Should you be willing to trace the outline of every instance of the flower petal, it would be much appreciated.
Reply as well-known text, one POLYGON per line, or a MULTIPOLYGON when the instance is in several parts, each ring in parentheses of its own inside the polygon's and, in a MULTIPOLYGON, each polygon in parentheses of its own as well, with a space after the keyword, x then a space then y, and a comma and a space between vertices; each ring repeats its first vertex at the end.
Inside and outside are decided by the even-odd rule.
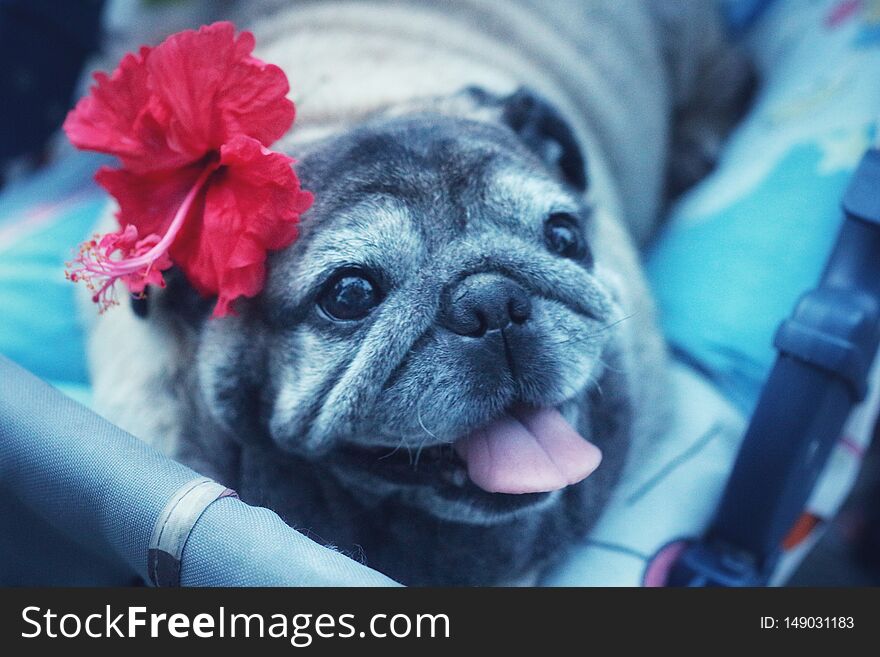
POLYGON ((236 37, 234 24, 222 21, 200 29, 178 32, 154 48, 142 47, 138 53, 126 55, 111 75, 95 74, 96 84, 68 115, 63 128, 77 148, 100 151, 120 157, 125 167, 137 174, 188 165, 213 151, 236 135, 248 135, 266 145, 271 144, 289 129, 295 117, 294 105, 286 96, 289 86, 283 70, 251 56, 254 45, 253 34, 244 31, 236 37))
POLYGON ((163 135, 164 127, 149 110, 151 95, 148 87, 146 61, 152 49, 144 46, 137 54, 127 54, 110 76, 103 73, 95 74, 95 84, 88 95, 82 98, 68 115, 63 127, 71 142, 80 149, 94 150, 118 156, 128 168, 134 171, 141 171, 175 167, 192 160, 194 156, 171 149, 163 135))
POLYGON ((239 296, 255 296, 264 285, 266 251, 280 249, 290 244, 296 238, 298 217, 311 205, 311 194, 301 190, 289 157, 265 149, 255 139, 239 136, 221 148, 221 168, 210 180, 205 197, 202 222, 188 222, 172 247, 171 256, 183 269, 197 290, 220 296, 214 314, 220 316, 231 311, 230 303, 239 296))
MULTIPOLYGON (((228 82, 221 91, 217 99, 225 130, 224 141, 238 134, 250 136, 259 141, 265 146, 269 146, 282 136, 292 125, 295 117, 295 108, 293 102, 286 98, 289 88, 288 80, 281 68, 249 56, 241 61, 229 72, 228 82)), ((251 34, 242 33, 240 40, 251 34)))
POLYGON ((189 30, 174 34, 153 50, 146 63, 149 73, 150 90, 170 113, 167 122, 169 143, 177 150, 195 152, 217 149, 234 135, 248 135, 268 146, 290 128, 294 118, 293 103, 285 97, 289 89, 286 77, 280 69, 249 56, 255 44, 252 33, 243 32, 236 37, 233 23, 219 22, 195 31, 189 30))
POLYGON ((252 56, 255 40, 249 31, 236 36, 233 24, 223 21, 197 30, 177 33, 158 46, 127 55, 111 75, 96 74, 96 84, 68 115, 64 128, 75 146, 117 155, 124 165, 119 169, 102 168, 95 178, 118 201, 120 230, 100 242, 87 242, 78 261, 81 267, 70 272, 70 280, 102 279, 97 295, 107 300, 115 280, 123 280, 134 293, 149 285, 163 285, 161 270, 177 263, 199 293, 218 296, 215 317, 233 312, 232 303, 240 296, 255 296, 264 285, 266 252, 285 247, 296 238, 298 217, 313 203, 311 193, 301 190, 289 157, 265 148, 288 130, 294 119, 295 105, 285 96, 290 89, 283 71, 252 56))
POLYGON ((119 208, 116 216, 122 228, 133 224, 141 235, 163 235, 167 230, 177 210, 203 170, 205 166, 191 165, 177 169, 147 173, 133 173, 125 169, 113 169, 109 167, 102 167, 95 176, 96 181, 110 193, 117 201, 119 208))
POLYGON ((132 136, 135 125, 149 98, 146 80, 146 70, 143 63, 151 48, 143 47, 138 54, 130 53, 123 58, 115 71, 109 77, 104 73, 95 73, 94 78, 96 83, 88 95, 82 98, 68 115, 64 123, 64 129, 72 142, 80 148, 100 151, 117 155, 138 154, 143 145, 132 136))

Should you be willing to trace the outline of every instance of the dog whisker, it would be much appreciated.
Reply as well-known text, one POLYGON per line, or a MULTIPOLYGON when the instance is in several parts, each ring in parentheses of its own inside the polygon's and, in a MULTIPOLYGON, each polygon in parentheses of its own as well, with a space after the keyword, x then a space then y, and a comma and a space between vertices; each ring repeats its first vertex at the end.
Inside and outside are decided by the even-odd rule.
POLYGON ((421 428, 428 436, 437 440, 437 436, 426 427, 423 421, 421 413, 421 404, 417 404, 416 409, 417 420, 421 428))
POLYGON ((623 372, 625 371, 621 369, 610 364, 604 360, 600 358, 598 362, 602 367, 603 371, 605 370, 619 374, 625 373, 623 372))
POLYGON ((405 446, 406 442, 405 437, 401 437, 399 441, 397 446, 387 454, 382 456, 377 460, 383 460, 391 457, 399 451, 402 446, 405 446))
POLYGON ((601 333, 615 327, 625 321, 634 318, 639 314, 635 312, 628 315, 624 316, 600 328, 594 335, 601 333))

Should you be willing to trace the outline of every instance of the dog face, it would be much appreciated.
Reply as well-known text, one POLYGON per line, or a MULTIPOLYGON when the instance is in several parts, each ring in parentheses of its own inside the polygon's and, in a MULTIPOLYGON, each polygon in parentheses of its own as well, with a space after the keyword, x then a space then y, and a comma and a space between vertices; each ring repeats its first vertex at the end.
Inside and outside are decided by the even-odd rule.
POLYGON ((594 468, 599 454, 586 440, 585 395, 600 373, 602 352, 617 311, 591 250, 592 210, 585 200, 583 161, 564 122, 532 95, 522 92, 495 102, 496 122, 422 113, 378 120, 309 148, 296 167, 304 187, 315 192, 316 203, 304 218, 298 241, 270 258, 266 287, 260 298, 240 304, 238 317, 205 322, 198 355, 198 374, 206 405, 217 421, 243 440, 270 440, 280 451, 316 462, 358 495, 382 498, 394 496, 444 519, 486 524, 553 503, 562 487, 584 476, 570 470, 594 468), (530 470, 528 465, 543 458, 544 467, 530 470), (565 444, 546 444, 563 434, 565 444))

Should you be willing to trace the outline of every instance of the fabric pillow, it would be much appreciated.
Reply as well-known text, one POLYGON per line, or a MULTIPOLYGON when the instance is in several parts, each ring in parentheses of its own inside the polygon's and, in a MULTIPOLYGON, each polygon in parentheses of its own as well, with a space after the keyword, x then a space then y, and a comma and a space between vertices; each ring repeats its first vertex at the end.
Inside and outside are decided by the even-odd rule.
POLYGON ((648 257, 648 271, 658 300, 664 331, 672 345, 706 372, 743 411, 750 412, 773 359, 772 336, 780 321, 790 313, 798 297, 816 283, 841 222, 840 199, 855 167, 874 136, 876 119, 880 114, 880 2, 847 0, 776 0, 747 35, 746 44, 756 62, 763 82, 753 109, 726 145, 719 168, 673 208, 668 226, 648 257))

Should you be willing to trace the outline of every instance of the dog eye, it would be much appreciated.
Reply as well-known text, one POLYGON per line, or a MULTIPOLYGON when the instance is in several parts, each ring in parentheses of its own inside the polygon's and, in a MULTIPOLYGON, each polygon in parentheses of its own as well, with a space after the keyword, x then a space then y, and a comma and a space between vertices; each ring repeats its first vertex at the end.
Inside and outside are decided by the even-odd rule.
POLYGON ((568 213, 552 213, 545 222, 544 231, 545 242, 549 250, 563 257, 573 259, 581 259, 586 256, 587 248, 577 221, 574 216, 568 213))
POLYGON ((318 303, 325 314, 335 320, 350 321, 361 319, 367 315, 371 310, 381 302, 382 297, 378 287, 365 273, 359 270, 346 270, 335 275, 327 284, 321 294, 318 303))

